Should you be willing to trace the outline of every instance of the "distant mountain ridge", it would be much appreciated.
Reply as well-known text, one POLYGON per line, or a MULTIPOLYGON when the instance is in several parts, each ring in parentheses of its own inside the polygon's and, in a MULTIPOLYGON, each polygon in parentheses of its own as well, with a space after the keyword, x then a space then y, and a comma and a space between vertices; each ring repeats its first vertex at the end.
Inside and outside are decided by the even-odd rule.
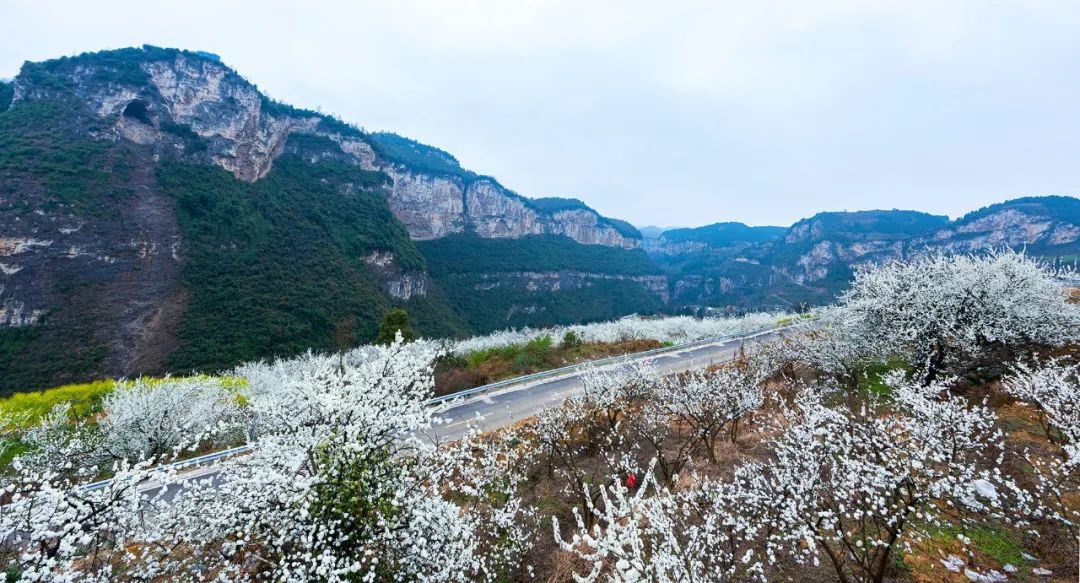
POLYGON ((946 217, 914 211, 892 210, 820 213, 786 228, 750 227, 736 223, 722 223, 699 228, 665 232, 648 247, 650 256, 665 269, 670 281, 672 305, 779 307, 828 301, 845 286, 857 266, 928 251, 975 252, 1006 246, 1050 259, 1072 261, 1080 254, 1080 199, 1062 196, 1021 198, 985 207, 952 221, 946 217))

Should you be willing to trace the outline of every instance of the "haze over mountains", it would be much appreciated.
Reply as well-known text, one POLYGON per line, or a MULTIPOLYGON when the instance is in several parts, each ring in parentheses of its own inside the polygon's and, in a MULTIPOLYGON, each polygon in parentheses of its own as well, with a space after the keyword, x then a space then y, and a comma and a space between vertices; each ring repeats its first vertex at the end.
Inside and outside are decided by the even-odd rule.
POLYGON ((955 221, 914 211, 825 212, 787 227, 748 227, 737 222, 643 234, 624 221, 602 216, 575 198, 525 198, 491 178, 463 168, 451 154, 391 133, 370 133, 329 116, 274 102, 212 54, 146 46, 26 64, 14 81, 0 86, 0 388, 26 388, 97 377, 225 368, 242 360, 340 348, 371 340, 384 313, 403 306, 422 335, 450 336, 514 326, 538 326, 704 306, 747 310, 827 301, 846 284, 855 266, 928 249, 964 251, 1007 245, 1070 261, 1080 252, 1080 200, 1068 197, 1024 198, 981 209, 955 221))

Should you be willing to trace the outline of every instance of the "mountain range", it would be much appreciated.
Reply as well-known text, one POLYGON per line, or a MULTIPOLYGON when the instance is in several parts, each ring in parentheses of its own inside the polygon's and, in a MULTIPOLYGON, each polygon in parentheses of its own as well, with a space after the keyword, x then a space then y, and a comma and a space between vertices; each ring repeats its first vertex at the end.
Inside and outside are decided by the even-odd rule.
POLYGON ((647 230, 647 237, 629 223, 601 215, 578 199, 522 197, 493 178, 464 169, 451 154, 392 133, 369 132, 334 117, 276 102, 210 53, 144 46, 25 64, 13 82, 0 82, 0 389, 5 392, 106 376, 222 369, 244 360, 339 348, 373 340, 382 317, 393 307, 405 307, 418 333, 430 336, 457 336, 509 327, 540 326, 712 305, 738 310, 826 302, 845 285, 855 266, 933 247, 955 252, 1008 244, 1057 258, 1076 258, 1080 233, 1079 200, 1065 197, 1019 199, 977 211, 955 221, 909 210, 819 214, 789 227, 752 227, 730 222, 693 229, 647 230))
POLYGON ((723 223, 697 228, 665 231, 645 243, 652 260, 664 268, 670 284, 670 306, 719 306, 742 309, 753 308, 790 309, 801 305, 826 303, 844 289, 858 266, 925 252, 968 253, 1006 247, 1026 250, 1029 254, 1060 262, 1075 262, 1080 255, 1080 199, 1065 196, 1025 197, 982 208, 950 222, 948 217, 906 210, 886 210, 821 213, 787 227, 751 227, 738 223, 723 223))

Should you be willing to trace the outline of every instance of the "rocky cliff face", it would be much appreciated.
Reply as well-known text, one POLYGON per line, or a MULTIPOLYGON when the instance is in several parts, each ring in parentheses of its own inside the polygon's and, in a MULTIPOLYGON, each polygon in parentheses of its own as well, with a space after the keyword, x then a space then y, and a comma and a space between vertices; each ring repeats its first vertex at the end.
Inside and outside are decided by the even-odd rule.
POLYGON ((1080 226, 1065 219, 1041 212, 1034 212, 1028 204, 1028 208, 1002 208, 991 211, 984 215, 958 221, 956 225, 936 232, 929 240, 919 242, 928 246, 939 246, 954 252, 972 251, 992 247, 1007 246, 1017 248, 1030 247, 1041 250, 1074 245, 1080 238, 1080 226))
POLYGON ((15 79, 12 107, 28 101, 56 99, 55 79, 60 76, 69 86, 65 88, 104 119, 115 120, 114 133, 142 144, 158 144, 164 148, 177 145, 167 132, 177 126, 205 140, 210 160, 248 183, 265 177, 291 134, 308 134, 329 138, 361 168, 386 172, 393 180, 388 203, 414 239, 427 240, 470 230, 483 237, 519 238, 530 235, 561 234, 581 243, 633 248, 642 246, 639 234, 623 232, 607 223, 594 211, 587 208, 548 213, 530 206, 529 200, 512 193, 491 179, 477 177, 459 168, 458 176, 441 175, 415 168, 390 156, 379 156, 367 134, 341 123, 328 122, 326 117, 271 102, 254 86, 215 59, 179 52, 164 52, 141 62, 125 63, 122 78, 112 63, 86 64, 75 62, 54 69, 49 84, 34 76, 22 75, 15 79))
POLYGON ((429 280, 427 274, 417 270, 403 270, 396 261, 393 252, 385 251, 375 251, 363 258, 363 262, 377 277, 386 293, 392 298, 406 301, 416 297, 423 297, 427 295, 429 280))
MULTIPOLYGON (((64 336, 82 337, 81 351, 101 354, 100 365, 125 376, 162 366, 164 356, 175 346, 175 327, 187 296, 180 283, 186 250, 170 201, 153 182, 148 158, 146 164, 129 172, 108 165, 99 175, 115 195, 106 199, 89 214, 63 204, 57 206, 47 186, 11 173, 0 179, 0 206, 9 212, 0 213, 0 327, 16 328, 40 337, 41 341, 64 347, 64 336)), ((65 354, 56 356, 57 361, 81 356, 65 354)))
POLYGON ((797 283, 810 283, 824 279, 839 265, 849 269, 924 252, 969 253, 1004 247, 1027 249, 1034 254, 1052 258, 1071 255, 1080 243, 1080 224, 1076 223, 1080 200, 1066 197, 1041 197, 1015 200, 988 207, 951 222, 942 218, 908 222, 896 230, 860 232, 831 230, 819 221, 807 221, 795 225, 785 238, 785 244, 795 248, 802 246, 795 265, 784 272, 797 283))
POLYGON ((601 216, 577 200, 523 198, 492 179, 465 171, 450 154, 394 135, 368 133, 328 116, 274 102, 212 56, 146 46, 27 64, 13 83, 0 83, 0 226, 0 393, 110 376, 222 369, 248 359, 332 349, 371 340, 383 314, 392 307, 405 307, 422 335, 445 336, 512 325, 568 323, 661 309, 668 290, 663 276, 640 276, 657 271, 640 249, 640 234, 629 225, 601 216), (528 266, 491 264, 484 272, 468 269, 467 281, 450 292, 443 286, 461 274, 439 267, 451 257, 467 265, 476 265, 476 241, 515 245, 523 257, 557 256, 558 268, 538 278, 520 275, 528 266), (425 257, 418 245, 460 237, 470 241, 437 261, 425 257), (624 276, 609 271, 626 257, 648 265, 624 276), (497 287, 481 294, 469 282, 478 276, 497 287), (558 254, 550 252, 551 238, 565 242, 558 254))
POLYGON ((389 167, 386 172, 391 176, 393 183, 389 200, 396 215, 405 225, 414 239, 425 240, 436 239, 452 234, 464 232, 466 225, 466 218, 464 212, 464 187, 459 179, 454 178, 412 173, 404 169, 389 167))
POLYGON ((469 185, 465 192, 466 221, 478 236, 493 238, 518 238, 530 235, 562 235, 584 244, 597 244, 636 250, 642 245, 639 237, 628 237, 612 226, 603 224, 600 216, 590 209, 569 209, 552 212, 543 212, 531 207, 527 199, 509 193, 495 181, 485 178, 480 178, 469 185))

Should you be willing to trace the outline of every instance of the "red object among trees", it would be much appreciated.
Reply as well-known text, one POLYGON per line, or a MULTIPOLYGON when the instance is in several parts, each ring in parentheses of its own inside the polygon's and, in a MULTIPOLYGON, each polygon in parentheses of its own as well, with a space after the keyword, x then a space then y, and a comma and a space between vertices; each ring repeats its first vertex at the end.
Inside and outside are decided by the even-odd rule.
POLYGON ((638 483, 638 479, 635 474, 629 474, 626 479, 626 486, 631 489, 635 487, 638 483))

